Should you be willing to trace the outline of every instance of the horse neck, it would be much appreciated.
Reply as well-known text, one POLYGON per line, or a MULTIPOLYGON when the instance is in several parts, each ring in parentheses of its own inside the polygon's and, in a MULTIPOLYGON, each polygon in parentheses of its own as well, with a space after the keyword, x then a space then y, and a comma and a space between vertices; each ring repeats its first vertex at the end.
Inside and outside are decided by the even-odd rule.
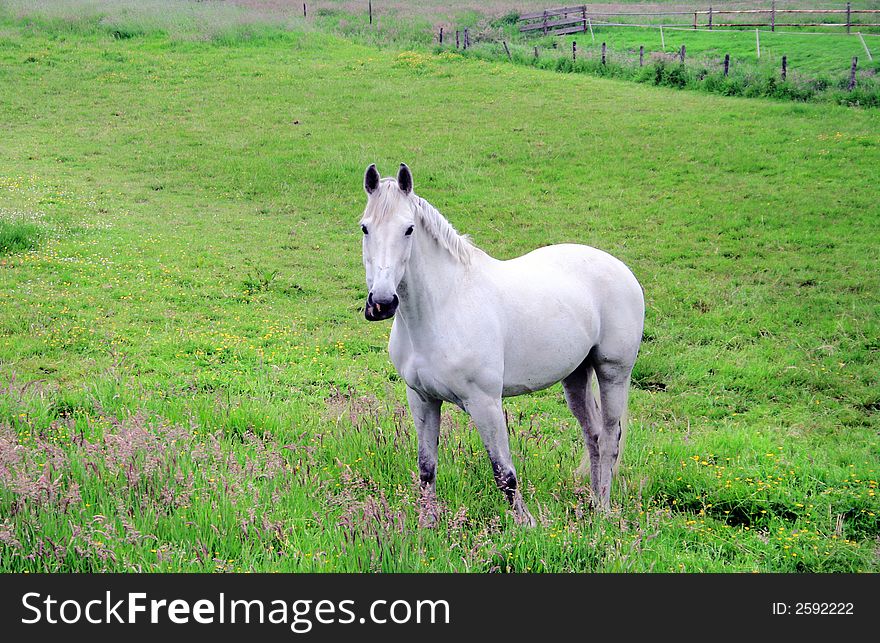
POLYGON ((439 243, 424 229, 419 229, 414 239, 412 252, 402 281, 398 289, 400 303, 398 315, 407 326, 414 329, 423 324, 431 324, 433 319, 442 314, 447 298, 459 288, 467 266, 439 243))

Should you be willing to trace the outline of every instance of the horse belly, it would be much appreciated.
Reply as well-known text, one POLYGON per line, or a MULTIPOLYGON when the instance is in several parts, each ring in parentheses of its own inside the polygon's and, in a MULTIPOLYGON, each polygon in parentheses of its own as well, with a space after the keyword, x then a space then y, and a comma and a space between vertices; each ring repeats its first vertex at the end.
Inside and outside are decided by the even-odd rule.
POLYGON ((548 387, 571 374, 600 343, 612 352, 628 353, 629 344, 638 345, 644 312, 641 290, 628 268, 618 260, 604 252, 585 246, 565 244, 557 246, 546 246, 521 257, 494 265, 493 282, 506 320, 503 389, 505 395, 516 395, 548 387), (609 318, 606 311, 614 311, 609 318))
POLYGON ((547 388, 571 374, 586 358, 595 343, 595 331, 592 312, 586 310, 577 312, 568 309, 564 315, 560 315, 549 323, 546 318, 532 323, 517 324, 506 343, 504 361, 503 396, 518 395, 547 388))

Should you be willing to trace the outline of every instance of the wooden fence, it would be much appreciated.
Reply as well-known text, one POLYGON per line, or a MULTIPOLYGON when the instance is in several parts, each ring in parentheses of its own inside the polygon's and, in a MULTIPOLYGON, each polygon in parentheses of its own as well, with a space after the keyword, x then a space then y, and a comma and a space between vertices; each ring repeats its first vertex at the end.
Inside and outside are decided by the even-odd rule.
POLYGON ((851 2, 839 9, 777 9, 775 0, 769 9, 728 10, 708 8, 704 10, 682 11, 593 11, 586 5, 548 9, 543 11, 521 14, 519 21, 523 23, 519 28, 521 32, 561 35, 588 31, 594 23, 607 25, 611 23, 627 27, 629 23, 613 23, 612 18, 631 19, 635 17, 673 19, 677 16, 693 16, 693 21, 684 23, 662 23, 668 27, 685 27, 713 29, 718 28, 757 27, 768 27, 773 31, 778 27, 845 27, 848 34, 852 27, 879 27, 880 22, 863 22, 853 19, 862 16, 876 20, 880 19, 880 9, 851 9, 851 2), (842 22, 816 22, 818 15, 841 16, 842 22), (803 21, 791 21, 798 15, 807 16, 803 21), (788 22, 777 22, 777 15, 784 20, 788 17, 788 22), (761 16, 766 16, 766 22, 758 22, 761 16), (735 21, 740 16, 743 21, 735 21))

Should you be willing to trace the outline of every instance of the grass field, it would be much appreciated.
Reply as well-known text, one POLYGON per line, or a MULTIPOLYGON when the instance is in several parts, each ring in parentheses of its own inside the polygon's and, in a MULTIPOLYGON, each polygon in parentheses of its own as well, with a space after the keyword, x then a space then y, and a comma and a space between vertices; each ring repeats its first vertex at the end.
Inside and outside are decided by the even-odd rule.
POLYGON ((6 19, 0 25, 0 121, 5 124, 0 167, 0 569, 6 571, 812 571, 880 571, 877 487, 880 449, 880 329, 877 170, 880 165, 880 111, 709 96, 421 51, 371 48, 291 23, 288 29, 222 31, 200 40, 149 31, 120 39, 105 30, 6 19), (402 386, 386 355, 388 325, 364 322, 359 217, 363 207, 362 172, 371 161, 387 174, 402 160, 411 165, 417 190, 494 257, 509 258, 541 245, 572 240, 606 249, 629 264, 645 288, 648 308, 644 343, 634 376, 628 439, 609 517, 590 511, 586 483, 573 477, 583 447, 559 388, 506 401, 511 441, 526 500, 541 524, 533 530, 518 529, 496 490, 478 436, 460 411, 445 411, 438 476, 442 513, 437 529, 417 528, 416 450, 402 386))

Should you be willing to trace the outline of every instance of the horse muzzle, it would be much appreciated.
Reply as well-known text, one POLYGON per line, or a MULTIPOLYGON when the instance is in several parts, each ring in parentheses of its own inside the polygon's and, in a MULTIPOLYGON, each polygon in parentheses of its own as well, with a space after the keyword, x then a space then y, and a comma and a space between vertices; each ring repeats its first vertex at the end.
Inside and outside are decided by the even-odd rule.
POLYGON ((370 321, 379 321, 391 318, 395 314, 399 304, 399 299, 396 294, 392 296, 392 299, 385 302, 376 302, 371 292, 368 296, 364 312, 366 319, 370 321))

